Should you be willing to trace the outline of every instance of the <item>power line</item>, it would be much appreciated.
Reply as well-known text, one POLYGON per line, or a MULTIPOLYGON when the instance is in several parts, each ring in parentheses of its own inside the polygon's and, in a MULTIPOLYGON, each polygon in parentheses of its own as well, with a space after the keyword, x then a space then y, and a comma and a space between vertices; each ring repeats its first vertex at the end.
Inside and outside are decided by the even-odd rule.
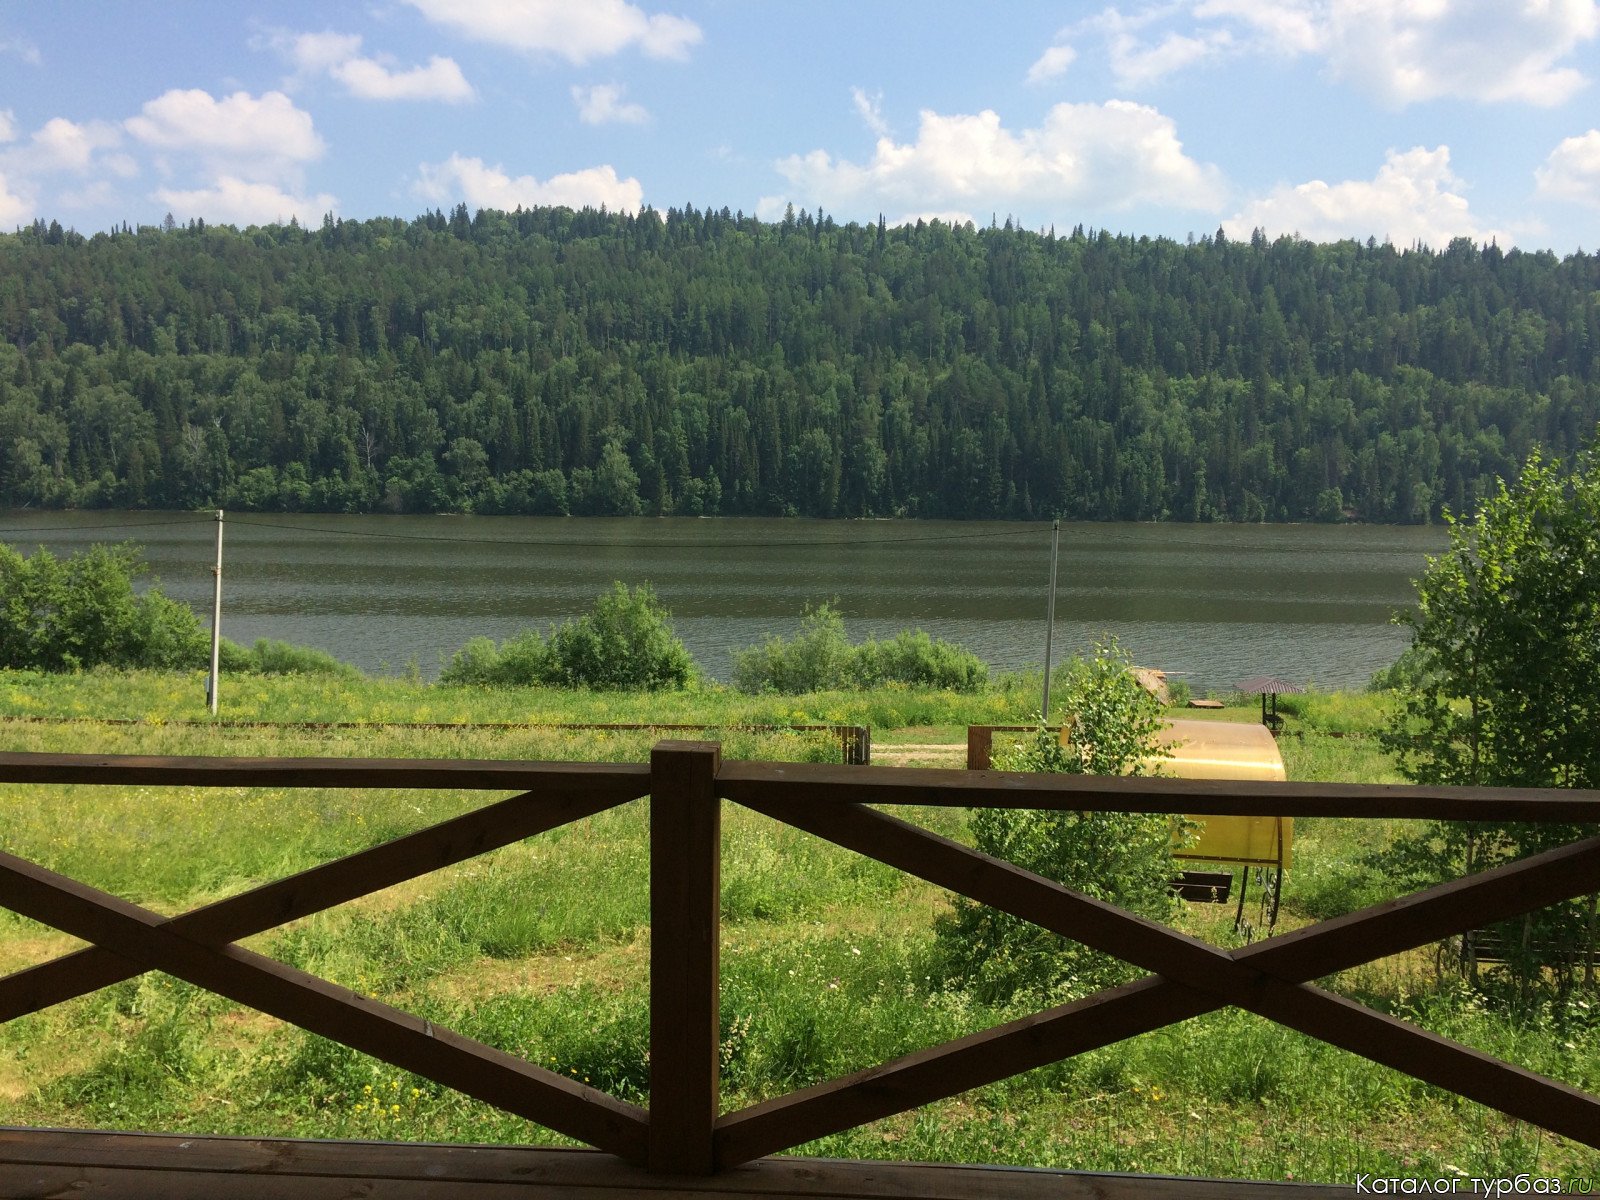
POLYGON ((210 518, 197 518, 77 525, 55 527, 49 526, 39 526, 0 528, 0 534, 17 534, 63 536, 86 530, 114 530, 171 526, 176 527, 197 524, 203 521, 209 523, 210 518))
MULTIPOLYGON (((1011 531, 921 535, 894 538, 727 541, 702 542, 641 540, 603 541, 477 537, 391 533, 381 531, 297 525, 233 517, 232 524, 338 537, 481 545, 520 546, 544 548, 662 550, 773 549, 839 546, 877 547, 907 544, 1037 536, 1049 531, 1042 525, 1031 525, 1011 531)), ((36 526, 0 528, 0 535, 67 537, 77 532, 187 526, 211 523, 212 518, 195 516, 176 519, 63 526, 36 526)), ((1181 543, 1209 546, 1217 550, 1290 553, 1326 553, 1330 547, 1298 545, 1220 544, 1206 536, 1196 536, 1177 522, 1161 523, 1160 541, 1166 544, 1181 543)), ((1148 542, 1144 535, 1112 531, 1099 522, 1080 522, 1076 534, 1092 542, 1148 542)), ((1213 530, 1236 530, 1244 526, 1228 523, 1210 526, 1213 530)))
POLYGON ((896 545, 910 543, 1002 538, 1037 535, 1047 531, 1041 527, 1033 526, 1015 531, 926 535, 899 538, 760 541, 669 542, 648 540, 638 541, 594 541, 492 538, 390 533, 368 530, 335 529, 232 518, 232 524, 335 536, 462 544, 539 547, 544 548, 669 550, 776 549, 831 546, 851 547, 896 545))

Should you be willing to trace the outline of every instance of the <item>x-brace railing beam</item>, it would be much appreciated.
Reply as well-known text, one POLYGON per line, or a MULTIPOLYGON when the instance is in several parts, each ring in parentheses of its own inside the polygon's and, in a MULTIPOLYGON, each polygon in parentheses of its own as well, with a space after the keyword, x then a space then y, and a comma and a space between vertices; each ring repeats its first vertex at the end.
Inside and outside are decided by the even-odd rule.
MULTIPOLYGON (((523 793, 357 853, 320 865, 169 919, 172 928, 197 941, 213 944, 233 942, 597 813, 637 797, 644 792, 634 780, 590 782, 588 793, 547 795, 523 793)), ((0 977, 0 1024, 138 975, 142 969, 102 947, 89 947, 0 977)))
POLYGON ((1306 981, 1446 936, 1482 920, 1502 919, 1591 890, 1600 871, 1600 837, 1228 953, 860 804, 819 806, 741 796, 741 804, 1149 970, 1162 978, 1144 980, 726 1116, 718 1122, 718 1163, 731 1165, 1227 1005, 1237 1006, 1577 1140, 1600 1147, 1600 1099, 1308 985, 1306 981))
POLYGON ((644 1158, 647 1118, 644 1110, 426 1021, 233 944, 216 946, 192 940, 162 916, 8 854, 0 853, 0 901, 15 911, 108 949, 138 970, 158 970, 331 1039, 620 1156, 636 1160, 644 1158))

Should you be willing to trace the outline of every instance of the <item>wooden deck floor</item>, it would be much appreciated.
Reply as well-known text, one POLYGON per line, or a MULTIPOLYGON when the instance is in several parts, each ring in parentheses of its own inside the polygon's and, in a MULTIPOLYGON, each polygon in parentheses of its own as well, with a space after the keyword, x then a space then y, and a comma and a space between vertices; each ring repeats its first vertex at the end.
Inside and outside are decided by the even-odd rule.
POLYGON ((764 1159, 708 1179, 654 1176, 594 1150, 242 1138, 0 1128, 0 1196, 8 1200, 143 1198, 166 1200, 338 1200, 366 1196, 398 1200, 532 1200, 548 1197, 611 1200, 640 1195, 648 1200, 822 1198, 868 1200, 920 1197, 936 1200, 1222 1200, 1303 1200, 1350 1195, 1353 1189, 1325 1185, 1098 1174, 1023 1168, 885 1163, 783 1157, 764 1159))

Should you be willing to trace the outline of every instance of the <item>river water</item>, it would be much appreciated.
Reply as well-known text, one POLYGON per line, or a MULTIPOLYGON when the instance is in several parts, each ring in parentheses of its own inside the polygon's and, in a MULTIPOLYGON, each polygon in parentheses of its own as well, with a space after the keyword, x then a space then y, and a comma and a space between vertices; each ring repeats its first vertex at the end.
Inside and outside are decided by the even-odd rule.
MULTIPOLYGON (((710 676, 727 679, 733 650, 795 629, 803 606, 836 599, 853 639, 915 627, 965 644, 997 669, 1036 668, 1042 663, 1051 538, 1049 524, 765 519, 607 519, 233 514, 225 523, 223 633, 243 643, 265 636, 320 647, 367 670, 401 671, 413 660, 430 677, 449 653, 475 634, 500 638, 580 613, 614 580, 652 583, 687 646, 710 676)), ((1425 557, 1447 545, 1443 528, 1297 525, 1063 524, 1061 528, 1055 632, 1056 658, 1114 633, 1141 664, 1160 667, 1200 688, 1224 688, 1251 675, 1270 674, 1326 688, 1359 687, 1400 653, 1408 637, 1390 618, 1412 602, 1425 557)), ((26 552, 42 544, 60 555, 97 541, 135 541, 167 594, 191 604, 209 619, 216 524, 208 514, 13 511, 0 513, 0 539, 26 552)))

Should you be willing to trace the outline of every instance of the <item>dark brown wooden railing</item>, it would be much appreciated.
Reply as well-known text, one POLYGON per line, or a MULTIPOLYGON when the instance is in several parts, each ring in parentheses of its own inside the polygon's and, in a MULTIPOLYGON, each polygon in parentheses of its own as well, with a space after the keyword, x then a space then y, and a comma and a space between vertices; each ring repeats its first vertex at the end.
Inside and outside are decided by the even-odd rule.
POLYGON ((1600 1148, 1600 1099, 1315 987, 1311 980, 1593 891, 1600 876, 1600 836, 1235 950, 1223 950, 1024 871, 868 806, 903 805, 1600 823, 1600 792, 1073 777, 923 769, 878 769, 722 760, 715 743, 662 742, 646 765, 311 759, 202 759, 0 754, 0 783, 439 788, 519 793, 460 817, 176 917, 166 918, 14 856, 0 854, 0 905, 93 943, 92 947, 0 978, 0 1022, 156 968, 661 1173, 702 1176, 1222 1007, 1237 1006, 1585 1144, 1600 1148), (1141 980, 735 1112, 722 1113, 718 1081, 721 801, 733 801, 1149 970, 1141 980), (651 1106, 641 1108, 240 947, 239 939, 646 795, 651 795, 651 1106))

